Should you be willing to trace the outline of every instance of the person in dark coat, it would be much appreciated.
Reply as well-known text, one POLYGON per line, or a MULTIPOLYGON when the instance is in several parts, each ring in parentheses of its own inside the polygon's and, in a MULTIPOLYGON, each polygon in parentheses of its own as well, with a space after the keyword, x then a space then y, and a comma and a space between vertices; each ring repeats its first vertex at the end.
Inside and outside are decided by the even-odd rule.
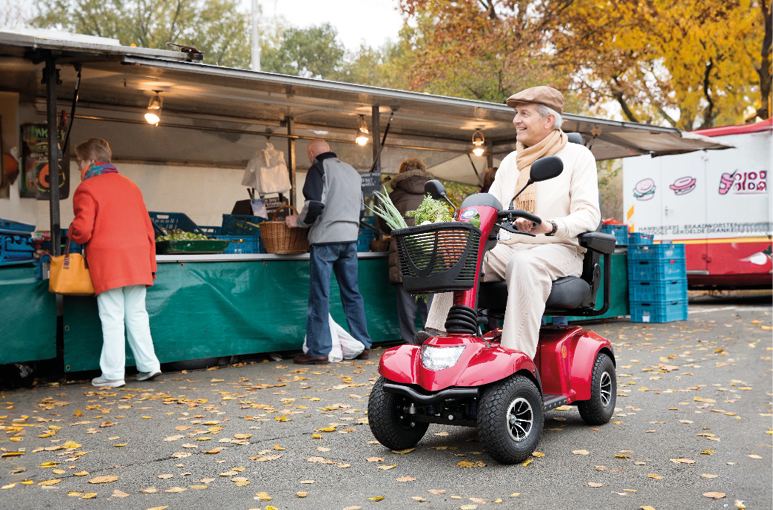
MULTIPOLYGON (((426 166, 419 158, 411 158, 402 162, 399 169, 398 175, 391 180, 391 186, 393 190, 389 195, 395 206, 405 219, 408 226, 414 226, 414 218, 406 217, 406 213, 417 209, 425 197, 424 186, 427 181, 434 177, 426 171, 426 166)), ((389 246, 389 274, 390 282, 395 286, 397 297, 397 307, 401 336, 404 342, 413 344, 416 331, 415 321, 417 313, 421 313, 422 325, 426 321, 428 309, 431 300, 426 301, 422 298, 416 299, 404 290, 399 265, 396 242, 393 238, 389 246)), ((384 220, 378 218, 380 228, 385 234, 389 234, 391 230, 384 220)))

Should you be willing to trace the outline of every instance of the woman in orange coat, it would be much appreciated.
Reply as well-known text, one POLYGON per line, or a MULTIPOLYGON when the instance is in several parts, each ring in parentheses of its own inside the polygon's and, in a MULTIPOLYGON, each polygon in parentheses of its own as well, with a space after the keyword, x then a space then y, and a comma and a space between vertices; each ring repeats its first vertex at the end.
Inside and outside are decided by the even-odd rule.
POLYGON ((154 230, 139 188, 129 179, 119 174, 111 162, 112 153, 107 142, 99 138, 91 138, 75 147, 82 182, 75 191, 73 201, 75 217, 69 231, 72 241, 86 245, 86 254, 96 296, 103 333, 103 344, 100 361, 102 375, 92 380, 93 386, 119 387, 124 385, 125 359, 125 331, 139 371, 137 381, 150 380, 161 374, 159 362, 154 351, 145 304, 146 287, 153 285, 156 269, 154 230))

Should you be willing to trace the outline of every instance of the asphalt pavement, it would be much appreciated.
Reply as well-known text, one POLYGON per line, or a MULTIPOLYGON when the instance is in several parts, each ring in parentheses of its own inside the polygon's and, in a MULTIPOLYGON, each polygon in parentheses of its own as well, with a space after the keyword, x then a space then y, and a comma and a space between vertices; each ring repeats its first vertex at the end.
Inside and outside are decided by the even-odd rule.
POLYGON ((482 447, 473 428, 431 425, 424 439, 411 451, 393 452, 376 443, 367 424, 367 399, 383 349, 373 349, 370 360, 309 367, 293 365, 292 360, 255 359, 213 369, 170 372, 149 383, 128 378, 125 388, 95 389, 86 381, 42 382, 33 389, 0 391, 0 508, 5 509, 268 509, 478 508, 581 509, 769 509, 773 507, 771 450, 773 377, 770 297, 750 300, 693 299, 687 321, 663 324, 631 323, 623 319, 591 323, 586 327, 610 339, 615 350, 618 380, 617 410, 610 423, 595 428, 584 424, 574 406, 563 407, 546 414, 545 429, 535 455, 520 465, 498 465, 482 447))

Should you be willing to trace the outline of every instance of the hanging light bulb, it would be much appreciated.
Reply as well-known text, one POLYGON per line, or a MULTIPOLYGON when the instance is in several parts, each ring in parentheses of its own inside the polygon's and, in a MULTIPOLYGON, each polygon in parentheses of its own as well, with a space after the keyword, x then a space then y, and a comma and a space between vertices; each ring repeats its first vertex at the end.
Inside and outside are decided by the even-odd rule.
POLYGON ((479 157, 483 155, 485 151, 484 145, 484 137, 480 130, 476 130, 472 137, 472 141, 473 147, 472 151, 474 155, 479 157))
POLYGON ((369 139, 368 134, 368 129, 365 120, 364 115, 359 115, 358 122, 358 128, 357 135, 355 139, 356 143, 360 146, 364 146, 368 143, 369 139))
POLYGON ((148 123, 157 126, 160 120, 159 114, 162 107, 163 100, 159 95, 161 91, 156 90, 154 96, 150 100, 148 106, 148 111, 145 115, 145 118, 148 123))

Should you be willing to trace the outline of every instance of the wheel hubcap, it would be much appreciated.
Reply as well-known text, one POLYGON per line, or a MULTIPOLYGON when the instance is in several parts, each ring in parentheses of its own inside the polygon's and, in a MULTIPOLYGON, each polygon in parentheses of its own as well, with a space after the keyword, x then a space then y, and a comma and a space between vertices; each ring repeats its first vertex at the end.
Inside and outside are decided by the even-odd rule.
POLYGON ((604 372, 601 376, 600 381, 600 399, 603 406, 608 406, 611 400, 612 396, 612 381, 611 377, 608 372, 604 372))
POLYGON ((519 442, 527 438, 532 429, 534 418, 533 410, 531 404, 525 399, 520 397, 511 402, 507 413, 508 431, 512 439, 519 442))

